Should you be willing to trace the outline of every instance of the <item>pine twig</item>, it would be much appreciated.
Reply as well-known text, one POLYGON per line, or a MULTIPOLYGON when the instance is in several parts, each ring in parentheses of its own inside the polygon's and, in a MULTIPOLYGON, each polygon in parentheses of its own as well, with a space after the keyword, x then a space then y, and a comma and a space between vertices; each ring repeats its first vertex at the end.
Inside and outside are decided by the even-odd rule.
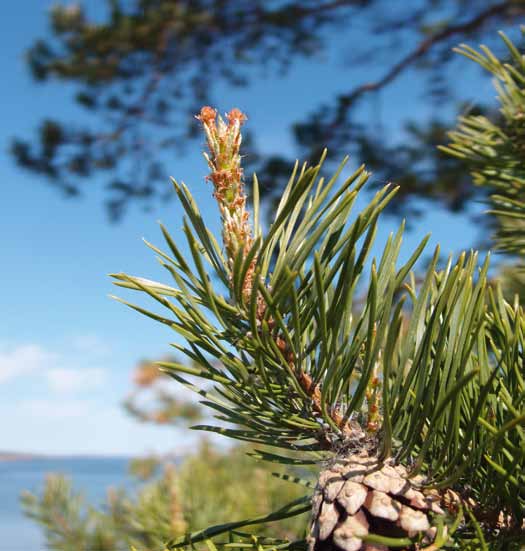
MULTIPOLYGON (((246 207, 247 198, 244 191, 243 174, 241 166, 240 146, 242 141, 240 129, 247 118, 239 109, 232 109, 226 116, 227 124, 215 109, 205 105, 196 117, 202 123, 207 139, 209 154, 204 154, 211 171, 207 178, 213 182, 214 194, 220 210, 223 226, 222 236, 230 270, 232 270, 238 255, 243 254, 243 261, 254 245, 253 229, 250 223, 250 214, 246 207)), ((311 399, 313 411, 319 415, 323 415, 321 387, 314 383, 310 375, 297 367, 293 353, 282 338, 277 334, 274 341, 288 363, 300 386, 311 399)), ((362 432, 350 421, 345 418, 338 408, 332 408, 328 415, 345 436, 355 436, 362 432)), ((247 304, 252 294, 257 257, 257 253, 253 255, 242 285, 242 297, 247 304)), ((263 297, 258 295, 257 318, 261 327, 266 311, 266 304, 263 297)), ((230 272, 230 283, 234 275, 230 272)), ((271 319, 268 324, 274 325, 271 319)))

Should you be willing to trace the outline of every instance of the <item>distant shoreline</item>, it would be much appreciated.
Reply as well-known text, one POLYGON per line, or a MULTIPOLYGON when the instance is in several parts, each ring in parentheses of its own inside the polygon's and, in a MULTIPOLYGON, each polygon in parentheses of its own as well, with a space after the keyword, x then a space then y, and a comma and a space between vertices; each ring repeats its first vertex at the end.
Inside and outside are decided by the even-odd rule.
POLYGON ((98 459, 102 460, 107 459, 116 459, 129 460, 133 458, 129 456, 113 455, 101 455, 79 454, 47 454, 23 452, 6 452, 0 451, 0 462, 4 462, 40 460, 58 460, 81 459, 98 459))
POLYGON ((146 452, 142 454, 132 455, 124 455, 116 454, 112 455, 81 453, 41 453, 0 451, 0 463, 5 462, 19 462, 35 460, 102 460, 115 460, 130 461, 134 459, 138 459, 151 457, 155 457, 161 461, 180 461, 183 456, 170 453, 162 454, 153 454, 146 452))
POLYGON ((13 452, 0 452, 0 461, 24 461, 34 459, 39 459, 45 457, 42 455, 25 453, 13 452))

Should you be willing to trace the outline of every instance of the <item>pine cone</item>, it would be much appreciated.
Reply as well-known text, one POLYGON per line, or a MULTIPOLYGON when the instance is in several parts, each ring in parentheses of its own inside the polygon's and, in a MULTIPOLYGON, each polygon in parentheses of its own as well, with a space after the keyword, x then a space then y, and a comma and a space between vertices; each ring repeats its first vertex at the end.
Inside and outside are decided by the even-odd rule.
POLYGON ((424 478, 420 476, 408 478, 406 469, 390 460, 380 463, 377 458, 362 452, 337 460, 332 466, 321 472, 313 499, 312 522, 309 540, 309 551, 389 551, 387 546, 363 542, 363 538, 370 534, 392 537, 413 537, 421 533, 424 543, 433 543, 437 529, 432 526, 430 513, 442 515, 446 512, 440 507, 441 497, 436 490, 425 490, 421 488, 424 478))

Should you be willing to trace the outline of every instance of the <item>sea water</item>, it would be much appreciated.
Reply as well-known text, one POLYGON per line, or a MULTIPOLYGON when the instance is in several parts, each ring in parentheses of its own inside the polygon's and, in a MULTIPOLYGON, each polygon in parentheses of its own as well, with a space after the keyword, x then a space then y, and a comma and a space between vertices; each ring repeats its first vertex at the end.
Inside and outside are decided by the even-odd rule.
POLYGON ((20 503, 20 494, 26 490, 39 494, 43 489, 46 475, 52 473, 61 473, 72 480, 74 489, 82 492, 92 505, 99 505, 104 503, 108 487, 123 487, 129 489, 133 488, 133 481, 127 474, 128 459, 122 458, 68 458, 50 459, 32 459, 13 461, 0 461, 0 551, 47 551, 43 529, 32 520, 24 516, 20 503))

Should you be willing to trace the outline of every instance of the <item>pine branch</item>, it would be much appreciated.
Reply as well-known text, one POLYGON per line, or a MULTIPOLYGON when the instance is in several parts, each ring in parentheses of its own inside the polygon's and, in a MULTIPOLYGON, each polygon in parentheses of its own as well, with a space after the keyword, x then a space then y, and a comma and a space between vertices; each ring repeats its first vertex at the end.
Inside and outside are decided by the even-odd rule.
MULTIPOLYGON (((234 267, 239 257, 247 266, 240 279, 242 300, 249 304, 255 285, 264 284, 254 281, 258 254, 253 241, 254 230, 249 223, 250 213, 245 209, 246 201, 239 151, 241 143, 240 127, 247 118, 239 111, 234 109, 227 116, 227 126, 220 116, 216 125, 217 114, 215 110, 209 107, 204 107, 198 117, 203 125, 206 134, 211 157, 205 156, 211 171, 209 178, 214 184, 214 195, 218 203, 223 223, 223 240, 232 274, 229 281, 233 284, 234 267), (253 251, 252 256, 248 257, 249 251, 253 251)), ((313 382, 312 377, 297 366, 294 352, 287 344, 281 333, 277 332, 273 335, 274 343, 289 367, 290 372, 294 374, 299 385, 312 402, 312 410, 319 416, 323 415, 323 400, 320 385, 313 382)), ((330 408, 328 415, 335 426, 348 437, 362 437, 363 433, 355 423, 349 423, 337 408, 330 408)), ((266 315, 268 305, 260 291, 255 289, 257 296, 256 320, 260 331, 266 315)), ((266 321, 271 330, 278 325, 270 315, 266 321)), ((232 297, 236 291, 231 284, 232 297)))
POLYGON ((423 58, 438 45, 457 35, 466 35, 482 27, 487 21, 491 21, 495 17, 504 17, 512 13, 524 11, 525 7, 520 7, 518 2, 508 0, 491 6, 480 12, 465 22, 454 25, 448 25, 441 30, 431 34, 420 42, 416 47, 397 62, 381 77, 375 81, 365 83, 344 94, 339 96, 332 120, 325 123, 326 132, 323 137, 328 144, 334 134, 335 130, 346 118, 349 111, 361 97, 368 93, 378 91, 386 87, 417 62, 423 58))
MULTIPOLYGON (((145 293, 168 311, 167 317, 124 302, 136 310, 174 329, 188 344, 175 346, 196 364, 162 363, 167 373, 201 397, 201 403, 213 411, 219 424, 193 427, 285 451, 257 452, 254 456, 271 461, 304 465, 331 458, 336 462, 369 462, 373 471, 390 472, 380 488, 347 472, 339 483, 350 480, 363 500, 354 512, 344 518, 323 489, 324 513, 314 514, 310 540, 339 539, 336 527, 349 522, 360 531, 352 550, 368 542, 397 547, 433 542, 437 548, 451 542, 476 541, 476 522, 488 541, 511 541, 525 517, 523 453, 525 439, 523 403, 525 383, 518 360, 525 345, 525 315, 518 305, 511 306, 487 285, 488 258, 480 265, 477 253, 463 254, 438 271, 439 247, 418 284, 411 272, 427 243, 426 237, 404 264, 397 266, 405 224, 386 241, 381 257, 367 264, 379 217, 397 190, 384 187, 359 214, 349 216, 368 175, 362 167, 338 184, 344 161, 329 181, 320 176, 323 158, 314 168, 296 165, 267 233, 260 229, 257 181, 254 177, 254 224, 247 209, 240 156, 242 113, 232 109, 226 122, 207 106, 198 116, 206 132, 210 153, 207 159, 222 222, 223 248, 209 231, 186 185, 175 183, 175 190, 187 215, 183 225, 191 262, 163 227, 170 255, 151 245, 174 281, 174 286, 115 273, 116 285, 145 293), (397 477, 398 486, 414 492, 395 538, 380 522, 371 529, 361 506, 371 514, 395 521, 404 503, 390 487, 389 476, 397 477), (354 308, 355 291, 366 266, 369 272, 365 303, 359 311, 354 308), (374 492, 391 493, 381 499, 374 492), (381 510, 389 503, 389 517, 381 510)), ((254 523, 252 519, 209 528, 172 543, 174 547, 190 545, 254 523)), ((257 520, 261 522, 303 512, 303 506, 278 510, 257 520)), ((330 476, 330 469, 319 477, 317 493, 330 476)), ((282 542, 284 550, 296 544, 282 542)))
POLYGON ((472 115, 460 118, 458 128, 448 134, 453 142, 447 147, 440 147, 443 151, 464 161, 471 172, 475 184, 485 187, 490 193, 490 211, 496 223, 496 230, 494 237, 497 247, 507 252, 521 255, 525 254, 525 203, 522 198, 525 187, 525 171, 523 167, 523 152, 525 148, 524 119, 525 113, 525 99, 523 95, 523 82, 525 82, 525 62, 523 56, 505 34, 499 33, 507 48, 510 62, 506 63, 500 60, 487 48, 481 45, 480 52, 464 44, 456 51, 479 64, 496 78, 495 85, 500 105, 501 120, 497 123, 491 121, 486 117, 472 115))

